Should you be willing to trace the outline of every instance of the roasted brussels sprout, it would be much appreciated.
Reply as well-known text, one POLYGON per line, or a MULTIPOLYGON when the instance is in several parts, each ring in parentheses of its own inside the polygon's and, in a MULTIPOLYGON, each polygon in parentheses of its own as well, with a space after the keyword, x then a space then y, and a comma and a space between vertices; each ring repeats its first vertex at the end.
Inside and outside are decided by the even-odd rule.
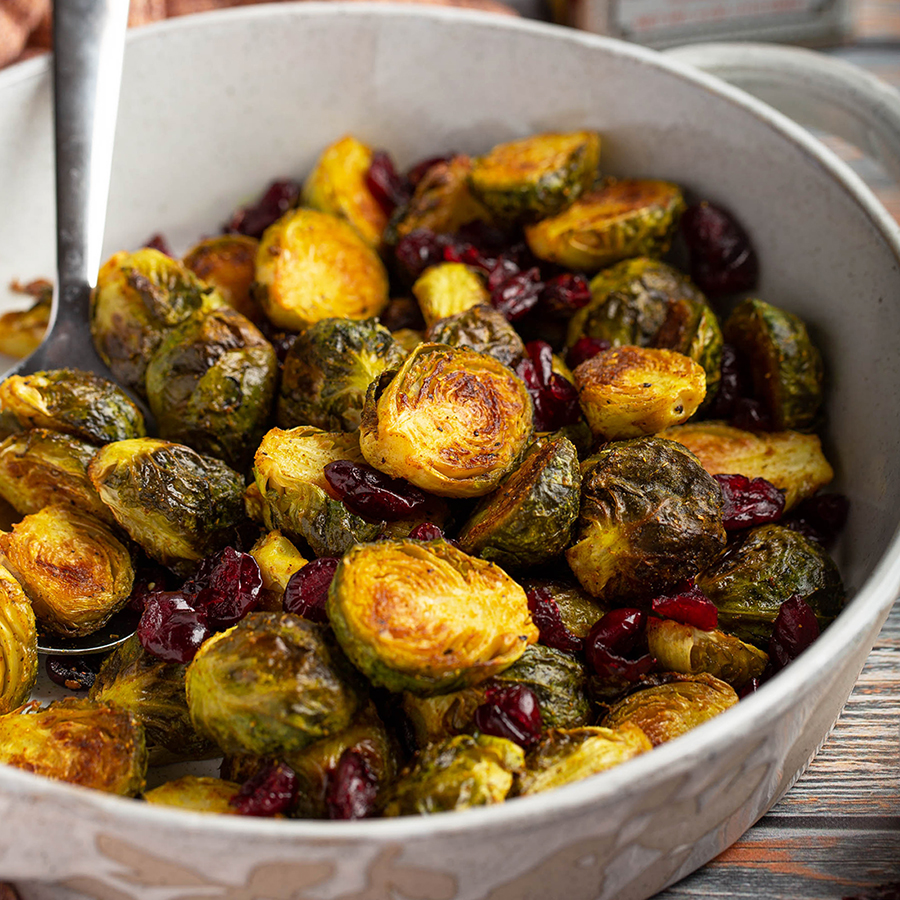
POLYGON ((638 726, 655 746, 677 737, 717 715, 738 702, 738 696, 730 685, 710 674, 703 673, 695 675, 673 675, 668 683, 644 688, 629 695, 614 705, 603 719, 603 727, 621 728, 626 722, 638 726))
POLYGON ((458 535, 459 544, 465 552, 495 562, 504 567, 524 567, 538 565, 560 554, 569 544, 579 512, 581 479, 577 452, 573 444, 565 437, 550 436, 537 439, 528 449, 520 465, 503 480, 495 491, 480 502, 458 535))
POLYGON ((575 368, 574 379, 581 407, 595 437, 604 440, 618 440, 657 433, 668 427, 684 423, 697 411, 706 394, 706 379, 704 369, 688 357, 675 351, 621 345, 602 352, 575 368))
POLYGON ((360 448, 367 461, 376 468, 440 496, 473 497, 490 493, 518 460, 530 439, 533 425, 532 403, 526 387, 509 368, 483 354, 438 344, 421 344, 409 357, 389 383, 377 382, 369 388, 360 428, 360 448))
POLYGON ((797 594, 809 604, 823 629, 840 611, 844 601, 843 585, 835 563, 821 546, 793 530, 774 524, 753 528, 739 544, 729 548, 729 552, 700 574, 696 583, 719 610, 719 624, 722 629, 750 643, 766 647, 771 633, 773 624, 782 603, 797 594))
POLYGON ((375 684, 392 690, 426 694, 447 692, 478 683, 510 666, 539 635, 530 615, 524 591, 496 565, 468 556, 445 541, 384 541, 352 548, 343 558, 332 580, 326 609, 338 640, 353 663, 375 684))
POLYGON ((0 534, 0 548, 32 604, 36 617, 44 627, 60 635, 79 636, 88 634, 100 627, 127 602, 131 592, 134 574, 129 551, 103 522, 69 505, 55 505, 29 515, 14 525, 12 532, 0 534))
POLYGON ((440 320, 481 305, 489 304, 490 296, 481 277, 463 263, 445 262, 429 267, 413 284, 412 291, 421 309, 426 325, 430 327, 440 320))
POLYGON ((236 815, 237 811, 230 803, 231 799, 236 796, 240 789, 240 784, 213 777, 186 775, 175 780, 166 782, 143 794, 143 799, 150 804, 168 806, 199 812, 236 815))
POLYGON ((476 709, 484 702, 486 695, 486 683, 449 693, 430 696, 419 696, 405 691, 402 700, 403 710, 412 729, 418 747, 424 747, 444 740, 457 734, 472 733, 476 730, 473 722, 476 709))
POLYGON ((0 352, 18 359, 26 357, 36 350, 45 335, 50 318, 53 288, 51 282, 39 280, 25 285, 13 285, 12 289, 19 293, 27 294, 35 300, 28 309, 8 311, 0 315, 0 352))
POLYGON ((187 445, 201 453, 214 456, 243 472, 268 423, 275 391, 277 360, 273 347, 250 321, 230 307, 224 306, 219 309, 191 317, 170 331, 150 361, 146 373, 146 393, 162 438, 187 445))
POLYGON ((200 732, 213 738, 224 752, 283 757, 325 737, 333 735, 349 726, 365 699, 365 687, 333 640, 327 628, 287 613, 251 613, 235 626, 206 640, 188 668, 186 683, 188 704, 193 722, 200 732))
POLYGON ((258 242, 255 238, 240 234, 225 234, 203 239, 183 257, 183 264, 205 283, 213 287, 227 304, 253 322, 259 324, 264 318, 261 308, 252 296, 251 289, 255 275, 255 264, 258 242))
POLYGON ((118 386, 89 372, 70 369, 60 369, 23 376, 13 375, 0 382, 0 406, 13 413, 24 428, 42 428, 65 433, 96 444, 145 436, 146 432, 143 417, 139 409, 118 386))
POLYGON ((352 431, 358 428, 368 386, 385 370, 399 367, 407 353, 394 339, 390 332, 374 320, 324 319, 313 325, 297 338, 285 358, 277 408, 277 422, 283 429, 299 425, 310 425, 330 431, 352 431))
POLYGON ((625 721, 615 728, 590 726, 552 730, 526 757, 526 768, 517 778, 517 795, 530 795, 577 781, 615 766, 652 749, 652 744, 641 728, 630 722, 625 721))
POLYGON ((125 796, 134 796, 144 788, 147 765, 147 755, 142 728, 134 716, 113 706, 82 699, 66 699, 34 711, 23 713, 15 712, 0 716, 0 762, 50 778, 125 796))
POLYGON ((257 255, 255 292, 268 318, 278 327, 300 332, 321 319, 336 317, 363 319, 377 316, 388 302, 387 274, 377 254, 345 220, 310 209, 299 209, 286 214, 264 232, 257 255))
POLYGON ((510 794, 514 775, 524 768, 524 753, 520 747, 507 739, 485 735, 459 735, 428 747, 419 754, 412 769, 403 773, 391 790, 383 811, 385 816, 428 814, 502 802, 510 794))
POLYGON ((36 681, 38 668, 36 626, 34 612, 21 586, 5 567, 0 564, 0 715, 16 709, 27 700, 36 681))
POLYGON ((276 529, 261 536, 249 551, 259 566, 262 579, 264 596, 261 606, 268 611, 276 611, 281 609, 285 588, 292 575, 308 562, 291 541, 276 529))
POLYGON ((540 259, 578 270, 594 271, 629 257, 640 256, 660 257, 669 249, 671 238, 685 204, 681 191, 676 185, 662 181, 623 179, 593 190, 583 195, 560 213, 526 227, 525 236, 530 249, 540 259))
POLYGON ((180 573, 187 574, 194 563, 222 546, 228 529, 240 522, 244 516, 243 479, 220 460, 204 456, 185 446, 161 440, 143 438, 111 443, 97 451, 89 467, 90 479, 118 523, 150 557, 180 573))
POLYGON ((700 465, 692 453, 677 443, 657 438, 640 438, 611 444, 598 453, 584 476, 582 505, 578 528, 578 541, 566 552, 569 564, 584 588, 597 598, 613 600, 651 596, 695 575, 711 563, 725 546, 725 533, 722 524, 722 495, 718 484, 700 465))
POLYGON ((433 322, 426 335, 427 341, 465 348, 489 355, 505 365, 512 367, 527 354, 520 336, 502 313, 489 304, 482 303, 433 322))

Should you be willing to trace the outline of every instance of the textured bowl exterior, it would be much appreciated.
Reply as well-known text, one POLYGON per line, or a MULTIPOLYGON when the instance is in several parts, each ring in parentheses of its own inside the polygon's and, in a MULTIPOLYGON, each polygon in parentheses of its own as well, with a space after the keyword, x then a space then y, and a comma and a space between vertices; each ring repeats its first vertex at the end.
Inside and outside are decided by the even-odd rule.
MULTIPOLYGON (((360 4, 304 4, 241 9, 162 24, 132 33, 127 53, 105 253, 139 245, 159 230, 181 251, 274 177, 306 174, 320 149, 346 132, 391 151, 402 165, 449 149, 477 154, 497 142, 541 130, 596 128, 604 135, 602 166, 606 172, 671 179, 736 211, 755 239, 763 267, 759 295, 806 318, 830 365, 829 451, 853 511, 838 558, 853 600, 837 621, 802 658, 738 706, 671 744, 580 784, 495 807, 429 817, 354 823, 249 820, 170 811, 43 780, 0 766, 0 878, 20 882, 25 900, 76 893, 95 898, 237 896, 471 900, 645 898, 690 872, 730 845, 789 788, 811 759, 840 712, 900 586, 900 549, 898 545, 900 382, 900 232, 856 177, 791 123, 744 95, 644 49, 553 27, 478 14, 360 4)), ((30 61, 0 75, 0 195, 6 215, 0 223, 0 285, 53 273, 52 169, 49 130, 49 79, 45 61, 30 61)))

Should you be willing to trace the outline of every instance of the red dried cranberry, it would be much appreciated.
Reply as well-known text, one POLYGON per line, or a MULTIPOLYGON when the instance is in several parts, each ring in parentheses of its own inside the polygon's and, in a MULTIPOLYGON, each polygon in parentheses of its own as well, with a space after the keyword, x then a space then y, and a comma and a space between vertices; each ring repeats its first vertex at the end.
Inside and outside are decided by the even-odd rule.
POLYGON ((189 663, 210 634, 204 610, 195 610, 182 592, 158 592, 149 596, 137 629, 138 638, 143 648, 149 653, 163 660, 185 664, 189 663))
POLYGON ((527 591, 528 604, 532 619, 540 634, 540 642, 547 646, 560 650, 579 653, 583 649, 584 643, 583 639, 575 635, 567 628, 562 619, 559 607, 549 588, 542 586, 527 591))
POLYGON ((368 465, 354 463, 348 460, 340 460, 327 464, 323 469, 326 480, 348 509, 368 519, 375 521, 395 521, 413 514, 427 502, 427 497, 422 491, 401 478, 392 478, 368 465))
POLYGON ((328 818, 334 820, 355 820, 369 817, 375 812, 378 785, 377 778, 365 755, 352 747, 344 750, 334 770, 328 776, 325 798, 325 804, 328 818))
POLYGON ((329 588, 340 559, 335 557, 321 557, 308 563, 292 575, 286 586, 283 601, 283 611, 298 615, 315 622, 326 623, 328 619, 325 609, 329 588))
POLYGON ((769 644, 770 665, 777 671, 799 656, 820 634, 818 622, 812 609, 803 598, 795 594, 782 604, 774 622, 769 644))
POLYGON ((453 158, 453 154, 445 156, 437 156, 426 158, 413 165, 406 173, 406 178, 408 182, 413 189, 418 185, 429 169, 438 164, 445 163, 449 163, 453 158))
POLYGON ((739 397, 734 404, 730 423, 735 427, 749 431, 770 431, 774 429, 774 424, 770 415, 762 403, 758 400, 747 397, 739 397))
POLYGON ((156 250, 173 259, 174 255, 168 242, 164 235, 160 233, 154 233, 145 243, 143 247, 156 250))
POLYGON ((749 396, 752 392, 752 385, 745 367, 742 363, 733 344, 723 344, 720 368, 720 378, 710 410, 710 415, 714 418, 727 419, 731 418, 735 411, 735 406, 740 398, 749 396))
POLYGON ((611 348, 611 344, 608 340, 585 336, 581 336, 568 350, 566 360, 568 365, 571 369, 575 369, 584 362, 603 352, 611 348))
POLYGON ((394 253, 396 262, 401 274, 411 283, 418 279, 421 274, 429 267, 444 261, 444 248, 447 239, 425 228, 418 228, 413 230, 398 241, 394 253))
POLYGON ((278 762, 265 767, 243 784, 239 791, 229 802, 239 815, 259 817, 271 817, 288 812, 294 805, 298 796, 299 784, 296 774, 286 763, 278 762))
POLYGON ((706 631, 713 631, 718 625, 718 609, 693 582, 689 581, 679 587, 675 593, 655 597, 651 602, 652 612, 661 617, 673 620, 706 631))
POLYGON ((259 605, 262 588, 262 577, 258 563, 250 554, 240 552, 231 547, 227 547, 212 558, 204 586, 199 590, 194 601, 194 606, 205 611, 209 626, 215 630, 231 627, 259 605))
POLYGON ((540 271, 536 266, 532 268, 512 274, 491 291, 491 303, 497 309, 510 321, 515 321, 519 319, 532 309, 538 302, 543 286, 541 279, 540 271))
POLYGON ((563 273, 548 279, 545 283, 540 299, 543 308, 551 315, 566 318, 570 317, 574 312, 583 307, 592 299, 588 281, 584 276, 574 273, 563 273))
POLYGON ((288 179, 272 181, 257 203, 238 209, 224 227, 225 233, 237 233, 260 239, 265 230, 296 204, 300 195, 301 186, 299 182, 288 179))
POLYGON ((444 246, 443 255, 445 262, 461 263, 469 267, 480 270, 485 276, 489 275, 496 266, 498 261, 495 257, 488 255, 476 246, 465 242, 449 242, 444 246))
POLYGON ((529 355, 516 364, 515 371, 523 381, 532 399, 534 410, 534 427, 537 432, 554 431, 578 421, 581 417, 577 389, 566 379, 552 371, 552 348, 544 341, 532 341, 525 345, 529 355))
POLYGON ((688 207, 681 218, 681 228, 689 249, 691 275, 696 284, 706 293, 714 296, 748 290, 755 286, 758 274, 758 264, 755 252, 744 230, 728 212, 705 201, 688 207))
POLYGON ((410 539, 427 541, 432 540, 445 539, 445 532, 438 526, 429 522, 423 522, 413 528, 408 535, 410 539))
POLYGON ((724 503, 722 518, 723 527, 727 530, 736 530, 778 521, 783 513, 785 502, 785 494, 768 481, 760 477, 751 479, 741 474, 718 474, 713 476, 719 484, 722 491, 724 503))
POLYGON ((524 684, 514 684, 507 686, 487 688, 485 701, 475 710, 473 721, 476 728, 484 734, 508 739, 523 747, 527 747, 539 740, 542 732, 542 726, 539 701, 533 691, 524 684))
POLYGON ((91 688, 99 671, 103 657, 98 655, 84 656, 62 655, 47 655, 45 662, 45 669, 48 676, 54 683, 73 691, 85 691, 91 688))
POLYGON ((494 262, 493 268, 489 271, 487 279, 487 289, 492 293, 503 285, 507 280, 521 271, 519 266, 515 260, 505 254, 501 254, 494 262))
POLYGON ((743 699, 758 690, 762 683, 763 679, 762 677, 753 677, 746 683, 738 693, 739 699, 743 699))
POLYGON ((585 647, 589 664, 598 675, 606 677, 618 677, 634 682, 648 672, 655 663, 655 659, 646 653, 645 613, 638 609, 622 608, 611 610, 595 623, 585 640, 585 647))
POLYGON ((783 521, 784 525, 827 547, 833 543, 844 527, 849 513, 849 500, 845 495, 834 493, 818 493, 798 504, 783 521))
POLYGON ((374 152, 368 169, 365 176, 365 184, 368 189, 385 214, 389 217, 397 207, 407 203, 411 194, 410 186, 407 180, 397 172, 392 159, 386 151, 379 150, 374 152))

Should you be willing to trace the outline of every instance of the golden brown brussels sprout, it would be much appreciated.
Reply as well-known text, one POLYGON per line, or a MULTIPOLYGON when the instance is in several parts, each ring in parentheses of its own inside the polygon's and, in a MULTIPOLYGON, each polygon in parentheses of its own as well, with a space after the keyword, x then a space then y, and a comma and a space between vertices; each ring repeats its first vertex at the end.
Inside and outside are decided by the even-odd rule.
POLYGON ((277 422, 283 429, 299 425, 310 425, 330 431, 353 431, 358 428, 368 386, 386 369, 397 368, 406 356, 406 352, 394 339, 390 332, 374 320, 324 319, 312 326, 295 340, 284 361, 277 411, 277 422))
POLYGON ((697 411, 706 394, 706 377, 702 367, 685 355, 674 351, 622 345, 602 352, 575 368, 574 379, 581 407, 595 437, 604 440, 618 440, 657 433, 668 427, 684 423, 697 411))
POLYGON ((811 340, 803 321, 795 315, 757 299, 748 299, 739 303, 727 320, 723 329, 725 337, 749 363, 754 385, 754 393, 764 404, 771 417, 775 429, 806 429, 813 425, 823 398, 823 367, 820 353, 811 340))
POLYGON ((89 372, 70 369, 57 369, 24 376, 12 375, 0 384, 0 406, 13 413, 24 428, 42 428, 65 433, 86 441, 100 444, 112 441, 140 437, 146 434, 143 417, 139 409, 118 386, 89 372))
POLYGON ((512 787, 514 775, 524 768, 524 753, 520 747, 507 739, 482 735, 459 735, 428 747, 419 754, 412 769, 403 773, 391 790, 383 811, 385 816, 420 815, 499 803, 506 799, 512 787))
POLYGON ((844 591, 840 575, 835 564, 824 548, 797 532, 779 525, 764 525, 750 531, 745 538, 700 575, 696 583, 719 610, 719 624, 721 628, 745 641, 765 647, 771 634, 773 623, 783 602, 796 594, 809 604, 823 629, 840 611, 844 601, 844 591))
POLYGON ((134 716, 113 706, 82 699, 66 699, 32 712, 0 715, 0 762, 50 778, 125 796, 134 796, 143 790, 147 766, 147 755, 142 727, 134 716))
POLYGON ((388 384, 376 383, 369 389, 360 429, 360 448, 367 461, 376 468, 440 496, 473 497, 489 494, 518 460, 531 437, 533 422, 532 403, 526 387, 511 370, 487 355, 437 344, 421 344, 410 356, 388 384))
POLYGON ((681 443, 692 451, 709 474, 741 474, 751 479, 759 477, 767 480, 785 493, 785 511, 832 481, 834 471, 823 454, 820 439, 815 435, 792 431, 757 433, 745 431, 719 422, 691 423, 668 430, 660 436, 681 443))
POLYGON ((89 514, 68 505, 55 505, 29 515, 14 525, 12 532, 0 534, 0 547, 30 600, 37 618, 46 629, 65 636, 82 636, 98 629, 127 602, 131 592, 134 574, 129 552, 106 525, 89 514))
POLYGON ((279 327, 300 332, 321 319, 336 317, 363 319, 377 316, 388 302, 387 274, 379 257, 345 220, 310 209, 300 209, 287 213, 263 233, 256 261, 256 294, 270 320, 279 327))
POLYGON ((150 557, 178 572, 187 573, 194 563, 222 546, 227 531, 244 517, 243 479, 219 459, 204 456, 185 446, 160 440, 145 438, 111 443, 97 451, 89 467, 90 479, 118 523, 150 557))
POLYGON ((327 628, 290 614, 251 613, 235 626, 208 639, 188 667, 186 685, 191 718, 200 732, 212 737, 224 752, 283 757, 349 726, 365 699, 365 688, 333 640, 327 628))
POLYGON ((222 305, 224 301, 213 289, 202 282, 183 264, 154 249, 144 248, 131 254, 120 252, 114 255, 101 267, 91 299, 91 327, 96 349, 119 383, 143 394, 145 373, 148 362, 170 330, 197 312, 209 310, 222 305))
POLYGON ((238 814, 235 808, 229 803, 241 788, 239 784, 212 777, 186 775, 175 780, 167 782, 143 794, 143 799, 150 804, 168 806, 199 812, 233 815, 238 814))
POLYGON ((469 189, 497 218, 506 220, 543 218, 558 212, 590 188, 597 177, 600 158, 601 138, 596 132, 579 131, 566 133, 543 133, 495 146, 486 156, 474 159, 469 177, 469 189))
POLYGON ((480 502, 458 535, 459 544, 465 552, 495 562, 504 567, 524 567, 542 564, 562 552, 570 543, 574 526, 579 514, 581 478, 576 448, 567 438, 551 436, 537 439, 528 449, 520 465, 503 480, 495 491, 480 502))
POLYGON ((544 589, 548 591, 559 608, 561 619, 567 630, 577 637, 583 638, 587 636, 594 624, 608 611, 607 607, 601 605, 577 584, 552 579, 538 578, 527 578, 522 583, 526 591, 544 589))
POLYGON ((226 234, 203 239, 183 257, 183 264, 208 285, 212 286, 226 303, 254 323, 259 324, 264 318, 264 314, 252 295, 251 289, 255 276, 255 264, 258 242, 255 238, 240 234, 226 234))
POLYGON ((722 495, 718 484, 700 465, 694 456, 681 445, 657 438, 640 438, 611 444, 594 456, 591 468, 584 473, 582 507, 578 527, 578 542, 567 551, 568 562, 584 588, 599 599, 638 598, 655 595, 707 567, 725 546, 725 534, 722 524, 722 495))
POLYGON ((490 296, 481 277, 463 263, 445 262, 429 267, 413 284, 412 291, 421 309, 426 325, 430 327, 440 320, 480 305, 489 304, 490 296))
POLYGON ((428 342, 440 343, 484 353, 511 367, 526 355, 524 343, 519 335, 503 314, 489 304, 482 303, 460 312, 438 320, 428 329, 427 338, 428 342))
POLYGON ((144 650, 137 636, 133 634, 125 643, 116 648, 104 662, 89 691, 89 699, 127 711, 143 726, 151 765, 158 765, 181 761, 212 758, 219 754, 217 746, 209 739, 199 734, 191 721, 187 704, 185 684, 186 665, 162 660, 144 650))
POLYGON ((387 216, 367 186, 366 176, 372 162, 373 154, 372 149, 348 134, 325 149, 302 187, 302 201, 307 207, 345 219, 369 245, 376 247, 380 244, 383 231, 387 223, 387 216))
POLYGON ((620 728, 628 722, 639 727, 655 746, 677 737, 717 715, 738 702, 738 696, 731 686, 710 674, 671 676, 673 681, 639 690, 629 695, 614 705, 603 720, 603 727, 620 728))
POLYGON ((753 678, 761 676, 768 661, 768 654, 761 650, 719 630, 704 631, 687 624, 650 617, 647 626, 647 635, 650 655, 657 659, 657 667, 661 670, 693 675, 703 672, 713 675, 739 690, 753 678))
POLYGON ((171 330, 154 355, 146 370, 146 393, 162 438, 187 445, 201 453, 215 457, 242 471, 246 468, 269 420, 275 389, 278 365, 273 347, 250 321, 230 307, 225 307, 192 317, 171 330))
POLYGON ((38 280, 25 285, 13 284, 12 290, 31 296, 34 300, 32 306, 26 309, 10 311, 0 315, 0 352, 18 359, 30 355, 39 345, 43 339, 50 319, 53 289, 52 284, 44 280, 38 280))
POLYGON ((616 728, 586 726, 567 729, 553 729, 526 758, 526 769, 517 777, 517 795, 530 795, 577 781, 615 766, 652 749, 652 745, 646 734, 636 725, 626 721, 616 728))
POLYGON ((538 258, 577 270, 594 271, 629 257, 640 256, 658 257, 668 251, 674 229, 685 206, 681 191, 676 185, 662 181, 625 179, 615 181, 585 194, 560 213, 526 227, 525 236, 531 250, 538 258))
POLYGON ((350 659, 373 683, 395 691, 408 690, 420 694, 443 693, 478 683, 510 666, 538 636, 523 589, 495 565, 469 556, 445 541, 385 541, 354 547, 344 556, 332 580, 326 609, 338 640, 350 659))
POLYGON ((0 566, 0 715, 18 708, 28 699, 37 677, 38 664, 36 626, 34 612, 21 586, 5 567, 0 566))
POLYGON ((276 529, 261 536, 255 543, 250 551, 260 568, 264 595, 261 607, 270 611, 281 610, 285 588, 292 575, 308 562, 291 541, 276 529))

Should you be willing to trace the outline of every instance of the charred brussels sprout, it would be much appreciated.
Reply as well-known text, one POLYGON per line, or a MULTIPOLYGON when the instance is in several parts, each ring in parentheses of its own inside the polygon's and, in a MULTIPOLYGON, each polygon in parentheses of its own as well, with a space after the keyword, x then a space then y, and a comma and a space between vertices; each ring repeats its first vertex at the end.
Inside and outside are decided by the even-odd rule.
POLYGON ((594 271, 629 257, 640 256, 658 257, 667 252, 678 219, 685 206, 681 191, 676 185, 662 181, 623 179, 608 184, 583 195, 560 213, 526 227, 525 234, 529 247, 538 258, 577 270, 594 271))
POLYGON ((190 318, 172 330, 153 356, 146 371, 146 393, 162 438, 185 444, 202 453, 214 456, 241 470, 245 468, 267 425, 274 396, 278 362, 273 347, 250 321, 228 306, 222 308, 190 318))
POLYGON ((251 613, 234 627, 207 640, 188 667, 186 686, 190 715, 199 731, 213 738, 225 753, 249 753, 259 756, 283 756, 348 727, 364 701, 364 687, 325 628, 291 614, 251 613))
POLYGON ((538 636, 523 589, 496 566, 467 555, 444 541, 385 541, 354 547, 342 558, 328 592, 327 611, 338 640, 353 663, 376 684, 392 690, 425 694, 446 692, 478 683, 510 666, 538 636))
POLYGON ((18 581, 4 567, 0 565, 0 715, 16 709, 26 701, 36 681, 38 666, 36 627, 34 612, 18 581))
POLYGON ((97 451, 89 467, 91 481, 118 523, 149 556, 176 571, 186 574, 196 562, 222 546, 228 529, 240 522, 244 514, 243 479, 220 460, 204 456, 185 446, 160 440, 144 438, 111 443, 97 451))
POLYGON ((812 608, 822 629, 840 612, 844 599, 843 585, 835 563, 822 547, 799 533, 779 525, 766 525, 751 530, 740 544, 733 547, 713 565, 700 574, 696 584, 719 608, 719 624, 721 628, 745 641, 765 647, 772 632, 772 626, 782 603, 794 595, 799 595, 812 608))
POLYGON ((717 482, 703 469, 692 454, 679 444, 657 438, 642 438, 611 444, 595 456, 583 482, 583 495, 577 542, 566 552, 570 566, 584 588, 597 597, 607 600, 648 597, 696 574, 710 564, 725 546, 725 534, 722 524, 722 494, 717 482))
POLYGON ((0 547, 32 603, 36 617, 46 629, 66 636, 80 636, 94 632, 127 602, 131 592, 134 574, 129 552, 106 525, 87 513, 66 505, 56 505, 27 516, 14 525, 11 532, 0 535, 0 547))
POLYGON ((445 262, 429 267, 413 284, 412 291, 419 305, 426 324, 430 327, 440 320, 490 302, 490 296, 481 277, 463 263, 445 262))
POLYGON ((569 545, 573 529, 579 513, 581 480, 577 452, 573 444, 565 437, 544 437, 535 441, 527 451, 520 466, 507 476, 497 489, 481 501, 459 533, 458 540, 464 551, 507 567, 525 567, 541 564, 559 554, 569 545))
POLYGON ((13 413, 24 428, 41 428, 66 433, 83 440, 99 444, 144 436, 146 432, 143 417, 139 409, 118 386, 89 372, 70 369, 59 369, 23 376, 13 375, 0 384, 0 406, 13 413))
POLYGON ((330 431, 352 431, 358 428, 368 386, 386 369, 397 368, 406 356, 406 352, 394 339, 388 330, 373 320, 325 319, 315 324, 297 338, 285 358, 277 410, 277 422, 283 429, 299 425, 310 425, 330 431))
POLYGON ((524 343, 519 335, 503 314, 490 305, 482 303, 434 322, 427 332, 427 341, 465 348, 491 356, 505 365, 512 367, 526 355, 524 343))
POLYGON ((255 264, 258 242, 255 238, 240 234, 227 234, 203 239, 184 256, 182 263, 205 283, 213 287, 227 304, 253 322, 258 324, 264 317, 262 311, 252 296, 251 289, 255 275, 255 264))
POLYGON ((308 562, 292 542, 278 530, 273 530, 260 537, 253 546, 250 552, 259 566, 263 584, 264 599, 262 604, 264 608, 270 611, 276 611, 282 608, 283 595, 290 577, 308 562))
POLYGON ((506 799, 512 787, 514 775, 524 769, 524 752, 511 741, 499 737, 459 735, 428 747, 419 754, 412 769, 402 774, 391 790, 383 811, 385 816, 420 815, 499 803, 506 799))
POLYGON ((0 762, 50 778, 125 796, 134 796, 143 789, 147 766, 147 755, 142 727, 132 715, 113 706, 80 699, 65 699, 33 712, 8 714, 0 717, 0 762))
POLYGON ((345 220, 310 209, 300 209, 288 213, 267 229, 263 235, 256 259, 256 293, 266 314, 275 326, 300 332, 321 319, 336 317, 363 319, 377 316, 388 302, 387 274, 379 257, 345 220))
POLYGON ((167 806, 199 812, 236 815, 238 811, 229 803, 239 792, 240 784, 213 777, 187 775, 172 781, 169 781, 143 794, 143 799, 150 804, 167 806))
POLYGON ((526 387, 511 370, 486 355, 436 344, 424 344, 416 349, 386 386, 376 382, 368 392, 360 429, 360 448, 368 463, 392 476, 403 477, 415 485, 440 496, 473 497, 489 494, 517 461, 532 435, 532 403, 526 387))

